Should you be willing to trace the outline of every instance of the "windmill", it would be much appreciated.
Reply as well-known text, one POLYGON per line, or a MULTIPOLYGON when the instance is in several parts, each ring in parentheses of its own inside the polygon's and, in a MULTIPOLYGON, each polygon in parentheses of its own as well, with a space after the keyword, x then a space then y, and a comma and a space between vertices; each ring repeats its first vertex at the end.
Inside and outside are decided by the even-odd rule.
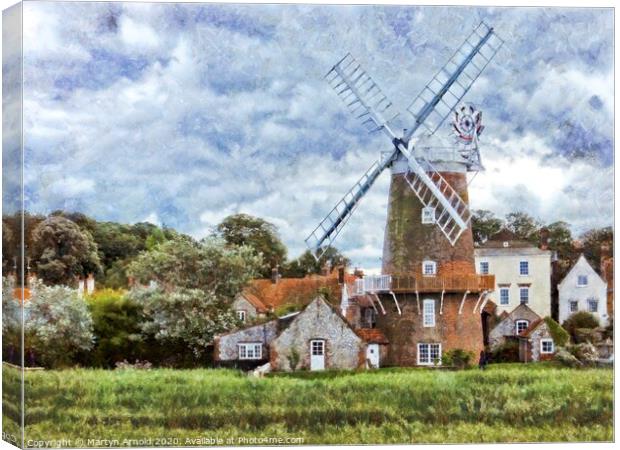
MULTIPOLYGON (((331 68, 325 78, 350 111, 371 131, 382 131, 390 140, 393 148, 372 165, 304 241, 313 252, 320 255, 335 240, 365 195, 385 169, 391 168, 392 174, 386 231, 384 240, 383 273, 408 272, 413 262, 418 263, 432 252, 417 245, 424 241, 436 247, 444 259, 455 253, 460 237, 469 230, 471 215, 467 202, 466 172, 482 170, 476 141, 462 148, 441 152, 416 147, 416 140, 424 129, 432 135, 451 114, 503 44, 492 28, 481 22, 460 47, 424 88, 407 109, 414 119, 412 126, 398 135, 389 125, 396 116, 392 104, 374 81, 349 53, 331 68), (421 213, 420 224, 434 224, 433 231, 413 223, 411 209, 421 213), (438 242, 437 235, 443 236, 442 242, 438 242)), ((461 115, 477 112, 464 110, 461 115)), ((471 258, 473 262, 473 240, 471 246, 471 258)), ((465 253, 470 246, 465 243, 465 253)))

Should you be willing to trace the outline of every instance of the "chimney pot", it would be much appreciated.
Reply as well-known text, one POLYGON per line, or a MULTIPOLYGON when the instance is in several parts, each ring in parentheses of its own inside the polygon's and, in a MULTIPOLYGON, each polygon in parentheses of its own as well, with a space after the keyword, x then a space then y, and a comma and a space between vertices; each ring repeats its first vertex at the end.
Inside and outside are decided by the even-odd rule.
POLYGON ((549 248, 549 232, 548 228, 544 227, 540 229, 540 249, 544 250, 548 250, 549 248))

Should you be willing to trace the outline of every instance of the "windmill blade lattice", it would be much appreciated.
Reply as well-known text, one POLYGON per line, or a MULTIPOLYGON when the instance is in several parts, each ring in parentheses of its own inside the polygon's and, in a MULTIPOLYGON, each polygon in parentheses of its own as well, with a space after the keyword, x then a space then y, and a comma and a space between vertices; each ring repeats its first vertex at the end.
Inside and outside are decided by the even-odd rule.
POLYGON ((419 126, 423 125, 429 132, 434 133, 457 106, 479 76, 493 58, 503 44, 503 40, 494 33, 492 28, 482 22, 476 28, 442 68, 425 87, 408 108, 409 112, 416 118, 416 124, 405 138, 407 142, 419 126))
POLYGON ((327 81, 347 107, 351 113, 357 117, 370 132, 384 130, 394 139, 394 133, 389 129, 388 123, 398 115, 393 113, 393 104, 383 93, 374 81, 354 58, 349 53, 332 68, 325 77, 327 81))

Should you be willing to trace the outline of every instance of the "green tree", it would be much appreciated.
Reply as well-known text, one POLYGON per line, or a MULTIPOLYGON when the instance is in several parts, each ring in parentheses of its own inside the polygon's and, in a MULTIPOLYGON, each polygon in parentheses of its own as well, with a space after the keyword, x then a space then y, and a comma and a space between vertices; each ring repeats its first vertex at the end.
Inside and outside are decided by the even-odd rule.
POLYGON ((14 284, 8 278, 4 277, 2 279, 2 334, 3 358, 14 363, 22 363, 18 360, 19 350, 21 347, 21 310, 19 301, 14 298, 14 284))
MULTIPOLYGON (((339 266, 346 266, 350 265, 350 260, 346 257, 335 247, 329 246, 321 256, 317 259, 309 249, 297 258, 284 264, 282 271, 283 276, 287 277, 300 278, 310 274, 318 274, 322 273, 324 267, 328 267, 332 270, 339 266)), ((321 252, 318 250, 317 255, 321 252)))
POLYGON ((98 273, 102 270, 97 250, 97 246, 89 232, 82 230, 72 221, 60 216, 51 216, 36 226, 32 234, 33 247, 31 252, 38 275, 46 284, 61 284, 70 285, 74 283, 77 277, 92 273, 98 273))
POLYGON ((472 230, 474 242, 476 244, 482 244, 488 240, 492 236, 500 231, 503 225, 503 221, 495 216, 490 210, 473 210, 472 221, 472 230))
POLYGON ((613 256, 613 227, 605 227, 603 228, 598 228, 589 230, 581 235, 581 239, 583 244, 583 251, 584 255, 588 260, 594 269, 600 272, 601 245, 607 244, 609 249, 609 255, 613 256))
POLYGON ((539 235, 540 228, 542 227, 542 223, 525 212, 513 212, 506 215, 506 228, 515 234, 518 239, 528 241, 538 246, 540 236, 539 235))
POLYGON ((87 305, 84 299, 79 297, 76 291, 64 286, 47 286, 37 281, 31 288, 31 298, 26 304, 24 313, 28 318, 24 325, 26 352, 33 352, 37 362, 47 367, 59 367, 71 364, 76 354, 81 351, 87 351, 92 348, 94 340, 92 319, 87 305))
POLYGON ((596 328, 600 325, 598 321, 595 316, 588 312, 584 311, 580 311, 572 314, 565 320, 562 326, 570 335, 575 342, 576 340, 576 333, 577 329, 591 329, 596 328))
POLYGON ((272 268, 282 265, 286 258, 287 251, 278 234, 274 225, 262 219, 245 214, 237 214, 226 217, 217 227, 217 233, 225 240, 227 244, 238 246, 250 246, 257 254, 262 256, 263 262, 260 274, 264 277, 270 277, 272 268))

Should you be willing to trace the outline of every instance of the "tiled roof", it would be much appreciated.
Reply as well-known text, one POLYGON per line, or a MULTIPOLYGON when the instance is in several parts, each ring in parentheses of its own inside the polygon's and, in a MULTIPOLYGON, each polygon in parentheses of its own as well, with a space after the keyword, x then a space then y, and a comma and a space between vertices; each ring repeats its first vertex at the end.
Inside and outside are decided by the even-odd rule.
POLYGON ((381 330, 374 328, 361 328, 356 330, 356 332, 362 339, 368 343, 389 344, 389 342, 381 330))
POLYGON ((544 319, 538 319, 534 321, 533 321, 527 329, 523 331, 519 334, 519 337, 529 337, 532 332, 542 323, 544 322, 544 319))
POLYGON ((244 298, 251 304, 255 307, 258 312, 266 312, 269 310, 268 309, 262 301, 255 295, 250 292, 244 291, 241 294, 243 298, 244 298))

